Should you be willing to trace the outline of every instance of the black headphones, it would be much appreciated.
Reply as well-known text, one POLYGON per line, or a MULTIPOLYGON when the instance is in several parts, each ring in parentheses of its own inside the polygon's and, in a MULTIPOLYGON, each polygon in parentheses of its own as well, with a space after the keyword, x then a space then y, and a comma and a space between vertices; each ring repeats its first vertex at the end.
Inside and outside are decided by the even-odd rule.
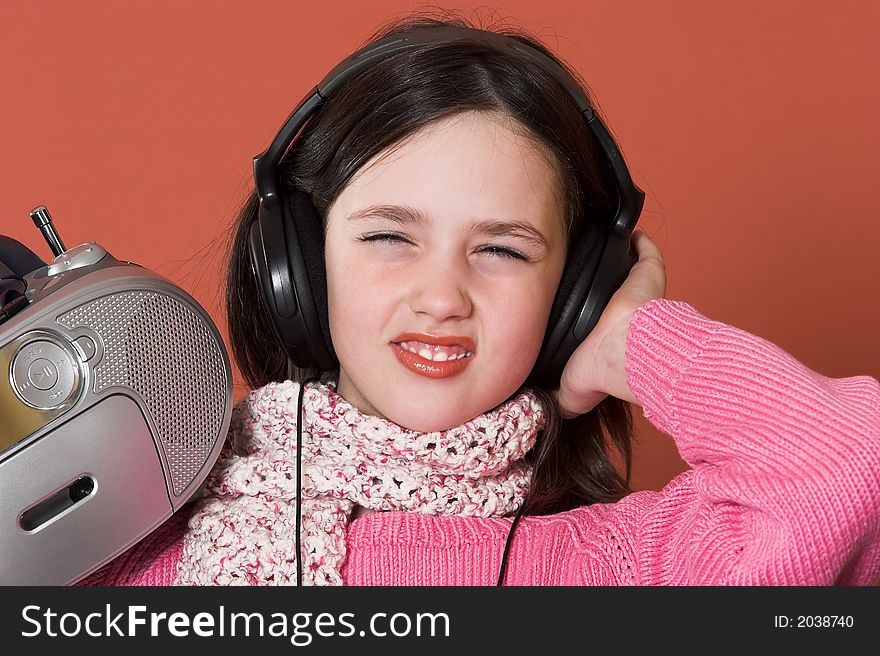
POLYGON ((310 116, 341 86, 365 69, 392 55, 433 43, 464 39, 497 43, 531 57, 536 64, 552 71, 578 108, 586 124, 606 154, 617 188, 617 211, 605 226, 598 244, 584 237, 572 245, 549 317, 542 347, 528 382, 552 389, 558 386, 566 362, 596 324, 614 292, 620 287, 635 262, 629 240, 642 209, 645 195, 634 184, 615 143, 575 81, 555 61, 516 39, 478 29, 448 26, 431 26, 393 35, 362 48, 335 66, 292 112, 269 147, 254 159, 254 179, 259 201, 258 216, 250 230, 251 261, 265 305, 279 337, 292 361, 299 367, 328 371, 336 369, 338 363, 331 341, 328 318, 322 220, 307 193, 296 190, 289 195, 281 193, 278 172, 279 163, 310 116))

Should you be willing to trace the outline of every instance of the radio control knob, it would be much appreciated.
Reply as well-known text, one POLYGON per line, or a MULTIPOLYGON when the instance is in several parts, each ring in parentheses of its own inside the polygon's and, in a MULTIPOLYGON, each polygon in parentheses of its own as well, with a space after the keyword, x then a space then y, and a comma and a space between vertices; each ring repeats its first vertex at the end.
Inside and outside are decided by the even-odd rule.
POLYGON ((50 339, 41 335, 40 338, 25 343, 19 347, 11 362, 10 375, 13 389, 20 400, 32 407, 43 410, 50 410, 63 406, 77 395, 81 386, 81 374, 76 354, 59 340, 50 339))
POLYGON ((54 363, 50 360, 44 358, 40 358, 33 361, 28 368, 28 380, 36 389, 44 391, 52 389, 58 381, 58 371, 54 363))

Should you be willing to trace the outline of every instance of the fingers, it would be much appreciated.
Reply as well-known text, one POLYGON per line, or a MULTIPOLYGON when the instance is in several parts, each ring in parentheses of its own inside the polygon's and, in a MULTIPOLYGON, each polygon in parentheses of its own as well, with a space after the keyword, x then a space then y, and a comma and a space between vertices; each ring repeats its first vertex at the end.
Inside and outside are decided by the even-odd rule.
POLYGON ((643 230, 637 229, 632 234, 633 243, 638 257, 636 264, 639 268, 644 269, 645 276, 640 278, 645 287, 644 291, 654 297, 665 297, 667 282, 667 275, 662 253, 657 245, 648 236, 643 230))
POLYGON ((602 392, 596 391, 586 394, 582 393, 578 395, 570 394, 564 384, 557 389, 550 392, 551 397, 558 405, 562 418, 566 419, 570 419, 589 412, 605 399, 608 395, 602 392))
POLYGON ((654 241, 653 242, 644 231, 640 229, 636 229, 632 234, 633 242, 640 260, 644 258, 649 259, 654 258, 662 260, 663 259, 661 251, 654 241))
POLYGON ((641 230, 635 230, 631 237, 637 259, 621 287, 613 295, 592 332, 574 352, 564 368, 559 388, 552 393, 563 417, 567 419, 589 412, 610 395, 628 402, 639 403, 626 381, 625 362, 626 340, 630 323, 636 310, 649 300, 665 297, 666 273, 660 248, 641 230))

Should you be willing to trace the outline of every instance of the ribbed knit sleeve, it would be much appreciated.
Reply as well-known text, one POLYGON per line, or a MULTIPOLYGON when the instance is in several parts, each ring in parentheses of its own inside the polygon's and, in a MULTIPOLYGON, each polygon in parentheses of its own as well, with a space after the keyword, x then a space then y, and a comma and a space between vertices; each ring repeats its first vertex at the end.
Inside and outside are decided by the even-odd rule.
POLYGON ((870 585, 880 573, 880 382, 868 376, 833 379, 814 372, 772 343, 739 329, 707 319, 686 303, 659 298, 640 307, 633 319, 626 345, 626 377, 648 420, 675 440, 678 450, 691 469, 672 480, 638 518, 635 532, 628 526, 636 566, 635 583, 651 585, 828 585, 835 584, 870 585))

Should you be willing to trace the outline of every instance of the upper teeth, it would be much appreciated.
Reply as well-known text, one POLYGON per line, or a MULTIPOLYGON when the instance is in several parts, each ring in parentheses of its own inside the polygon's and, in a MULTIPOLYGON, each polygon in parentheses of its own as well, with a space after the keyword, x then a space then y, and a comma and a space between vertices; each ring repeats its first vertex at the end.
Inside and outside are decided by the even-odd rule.
POLYGON ((444 361, 460 359, 474 355, 473 353, 458 345, 450 346, 434 345, 416 341, 409 341, 407 342, 401 342, 400 346, 409 351, 415 353, 428 360, 435 361, 444 361))

